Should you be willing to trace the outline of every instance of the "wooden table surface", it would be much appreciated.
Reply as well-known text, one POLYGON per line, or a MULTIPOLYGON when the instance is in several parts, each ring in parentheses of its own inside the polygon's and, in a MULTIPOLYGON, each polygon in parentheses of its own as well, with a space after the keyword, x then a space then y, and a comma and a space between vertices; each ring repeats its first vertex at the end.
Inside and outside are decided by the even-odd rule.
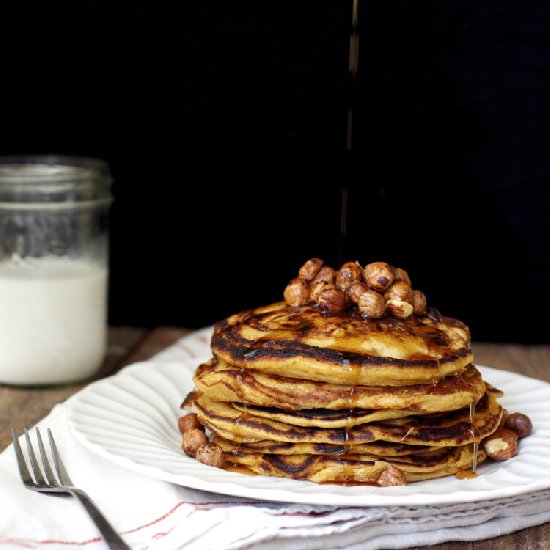
MULTIPOLYGON (((84 384, 75 384, 70 386, 51 388, 28 388, 0 386, 0 450, 4 449, 11 441, 11 425, 20 433, 24 427, 30 427, 46 415, 56 403, 62 402, 81 388, 84 384)), ((112 327, 109 332, 109 346, 108 353, 99 377, 106 376, 133 362, 145 360, 174 342, 189 331, 185 329, 163 327, 148 331, 143 329, 128 327, 112 327)), ((476 363, 519 373, 550 382, 550 346, 523 346, 507 344, 480 344, 473 344, 476 363)), ((482 541, 446 543, 427 547, 415 547, 416 550, 548 550, 550 546, 550 522, 542 525, 526 529, 510 534, 482 541)))

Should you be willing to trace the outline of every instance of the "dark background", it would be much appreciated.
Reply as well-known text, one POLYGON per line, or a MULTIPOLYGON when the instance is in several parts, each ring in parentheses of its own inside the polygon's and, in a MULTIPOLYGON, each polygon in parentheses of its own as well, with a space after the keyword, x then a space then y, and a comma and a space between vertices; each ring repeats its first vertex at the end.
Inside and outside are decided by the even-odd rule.
POLYGON ((429 304, 468 323, 476 340, 549 343, 550 283, 548 162, 550 90, 548 34, 550 19, 546 1, 415 1, 359 0, 360 65, 353 94, 348 61, 352 1, 203 2, 96 2, 14 2, 3 6, 0 27, 2 70, 0 93, 0 154, 51 153, 97 156, 111 163, 115 200, 111 215, 111 259, 110 318, 111 324, 203 326, 239 310, 279 300, 285 285, 307 258, 317 255, 335 266, 340 250, 344 260, 387 261, 409 270, 415 287, 426 292, 429 304), (347 233, 340 234, 341 190, 348 192, 347 233), (346 150, 346 119, 351 105, 354 116, 352 152, 346 150))

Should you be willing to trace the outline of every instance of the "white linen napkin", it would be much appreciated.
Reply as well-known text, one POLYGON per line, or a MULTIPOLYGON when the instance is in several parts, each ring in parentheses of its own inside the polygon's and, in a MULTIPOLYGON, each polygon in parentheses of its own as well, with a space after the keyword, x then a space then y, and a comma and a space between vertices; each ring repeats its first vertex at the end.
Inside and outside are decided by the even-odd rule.
MULTIPOLYGON (((550 489, 532 493, 478 503, 465 503, 431 506, 382 506, 361 508, 263 502, 195 490, 150 478, 112 463, 88 450, 75 439, 66 424, 66 404, 59 404, 38 425, 42 431, 51 427, 72 480, 88 493, 131 547, 139 550, 280 549, 282 545, 291 550, 335 549, 364 550, 396 549, 452 541, 471 541, 493 537, 550 521, 550 489)), ((0 548, 107 548, 97 530, 77 500, 35 493, 24 488, 19 478, 13 449, 10 445, 0 456, 0 548)), ((210 328, 186 337, 157 356, 156 361, 169 361, 202 353, 210 328)))

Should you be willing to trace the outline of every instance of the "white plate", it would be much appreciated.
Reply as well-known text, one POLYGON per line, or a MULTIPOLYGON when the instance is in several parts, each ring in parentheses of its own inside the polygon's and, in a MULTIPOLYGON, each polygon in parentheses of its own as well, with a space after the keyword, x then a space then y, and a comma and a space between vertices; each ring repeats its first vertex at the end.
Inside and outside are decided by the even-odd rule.
POLYGON ((479 367, 485 380, 505 392, 500 401, 510 412, 519 411, 531 416, 535 429, 534 433, 521 441, 519 454, 511 460, 481 465, 478 469, 479 477, 462 481, 453 476, 396 487, 319 485, 311 482, 261 476, 250 476, 205 466, 181 452, 177 419, 180 414, 179 405, 193 386, 191 376, 200 358, 175 362, 135 364, 116 376, 95 382, 71 398, 68 403, 68 423, 75 436, 89 449, 113 462, 136 472, 184 486, 230 495, 265 500, 314 504, 360 506, 383 505, 413 505, 477 501, 510 496, 550 488, 550 384, 515 374, 486 367, 479 367))

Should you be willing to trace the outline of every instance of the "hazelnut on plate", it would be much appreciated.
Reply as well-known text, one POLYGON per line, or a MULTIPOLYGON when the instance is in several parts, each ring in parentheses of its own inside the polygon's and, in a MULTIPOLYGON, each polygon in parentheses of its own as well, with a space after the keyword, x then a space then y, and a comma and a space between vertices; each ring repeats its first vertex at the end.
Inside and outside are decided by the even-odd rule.
POLYGON ((502 428, 498 429, 484 440, 484 448, 488 456, 496 460, 506 460, 511 458, 517 454, 518 448, 517 442, 518 440, 518 434, 510 429, 500 427, 502 428))
POLYGON ((188 413, 178 419, 178 425, 179 429, 182 434, 191 429, 199 429, 204 431, 204 428, 200 422, 196 413, 188 413))
POLYGON ((224 466, 225 461, 223 451, 221 447, 217 443, 209 442, 202 445, 197 449, 196 454, 196 459, 200 462, 206 465, 221 468, 224 466))
POLYGON ((517 433, 519 438, 525 437, 531 434, 533 429, 532 423, 529 417, 522 413, 513 413, 508 416, 504 424, 505 428, 507 428, 517 433))
POLYGON ((406 484, 407 482, 406 474, 401 470, 390 464, 388 464, 378 477, 376 484, 382 487, 393 486, 401 486, 406 484))
POLYGON ((182 447, 184 451, 187 455, 191 457, 195 457, 197 449, 209 441, 204 431, 196 428, 193 428, 186 431, 183 435, 182 443, 182 447))

